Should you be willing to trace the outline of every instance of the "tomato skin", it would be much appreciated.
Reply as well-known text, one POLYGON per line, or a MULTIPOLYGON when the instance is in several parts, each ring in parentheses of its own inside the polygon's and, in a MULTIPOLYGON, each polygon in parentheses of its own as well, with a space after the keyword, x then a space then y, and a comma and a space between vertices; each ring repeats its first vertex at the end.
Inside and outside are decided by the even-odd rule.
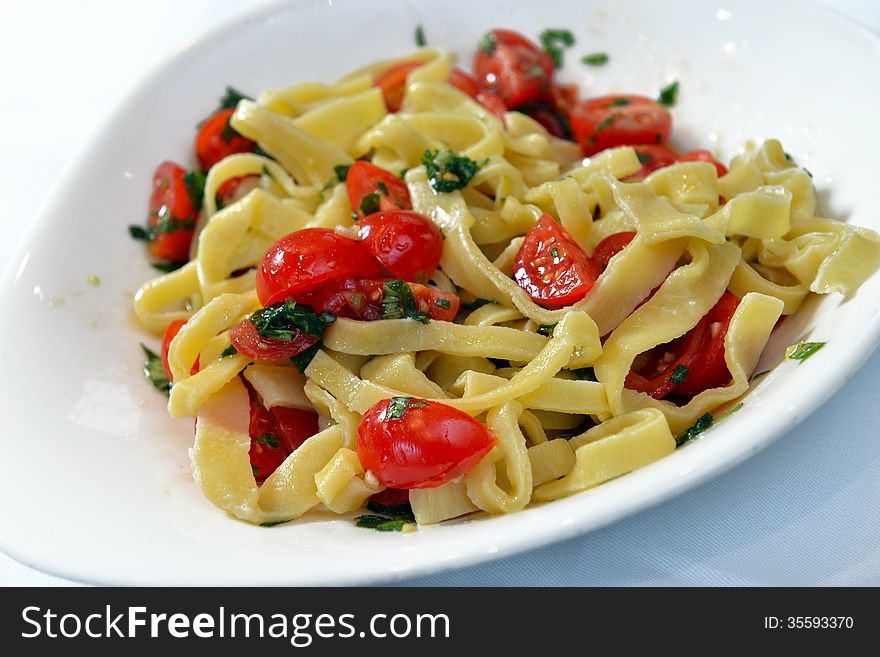
POLYGON ((234 131, 228 124, 231 117, 234 113, 235 108, 224 108, 211 115, 201 126, 195 140, 195 152, 202 167, 206 172, 219 161, 232 154, 253 152, 256 147, 256 143, 234 131))
POLYGON ((218 209, 225 207, 242 198, 251 191, 259 186, 260 176, 255 174, 232 178, 225 181, 218 189, 216 194, 218 202, 218 209))
POLYGON ((508 108, 514 108, 546 96, 549 92, 553 76, 553 59, 535 44, 519 33, 508 30, 495 29, 487 33, 486 37, 491 45, 491 53, 487 53, 485 47, 478 47, 475 54, 473 67, 476 79, 483 88, 496 94, 508 108))
POLYGON ((282 406, 271 407, 270 412, 274 418, 279 435, 293 451, 300 447, 308 438, 318 433, 319 428, 317 413, 302 409, 282 406))
POLYGON ((358 221, 359 233, 363 245, 385 268, 394 277, 406 281, 424 283, 430 279, 437 267, 443 252, 443 237, 438 227, 428 218, 415 212, 398 210, 371 214, 358 221))
MULTIPOLYGON (((384 281, 378 280, 347 278, 330 282, 303 298, 302 302, 311 306, 316 313, 328 311, 338 316, 365 321, 374 321, 382 318, 382 301, 384 294, 384 281)), ((416 310, 427 313, 431 320, 446 321, 454 321, 460 307, 460 298, 453 293, 416 283, 409 283, 415 302, 416 310)))
POLYGON ((317 343, 320 338, 298 331, 293 340, 282 340, 261 336, 256 327, 249 319, 244 319, 233 327, 230 331, 230 339, 237 351, 252 360, 261 361, 288 358, 295 356, 317 343))
POLYGON ((396 112, 400 110, 405 90, 406 81, 407 77, 411 71, 422 66, 424 62, 413 61, 401 63, 391 67, 377 76, 373 86, 379 87, 382 91, 386 106, 389 112, 396 112))
POLYGON ((357 452, 364 469, 371 472, 383 486, 400 489, 427 488, 439 486, 468 472, 489 452, 497 440, 484 425, 462 411, 435 401, 411 399, 399 420, 389 418, 389 406, 393 401, 385 399, 372 406, 363 416, 357 432, 357 452))
POLYGON ((487 110, 498 117, 503 120, 507 111, 507 107, 502 99, 491 91, 481 88, 479 84, 475 78, 458 67, 454 67, 451 71, 448 80, 449 84, 457 88, 468 95, 479 103, 487 110))
POLYGON ((279 465, 309 437, 318 432, 317 414, 299 409, 284 407, 275 407, 266 410, 251 391, 249 434, 251 441, 249 456, 255 479, 259 482, 263 481, 276 470, 279 465), (277 441, 276 445, 269 444, 272 438, 259 439, 270 433, 277 441))
POLYGON ((194 226, 197 214, 184 179, 187 170, 172 161, 164 161, 155 170, 152 180, 152 189, 149 201, 149 212, 147 224, 149 228, 170 224, 173 230, 165 230, 155 233, 149 244, 149 252, 154 257, 176 262, 188 262, 194 226))
POLYGON ((652 99, 646 97, 631 95, 610 95, 585 100, 575 105, 571 110, 570 119, 573 133, 576 141, 581 144, 584 154, 589 156, 608 148, 627 145, 668 144, 672 122, 670 111, 652 99))
POLYGON ((652 144, 633 146, 642 165, 641 169, 627 178, 626 181, 635 180, 642 180, 651 173, 657 170, 674 164, 679 161, 679 154, 667 146, 652 144))
POLYGON ((364 160, 358 160, 350 167, 346 179, 346 185, 351 208, 361 220, 365 215, 360 209, 364 196, 375 193, 379 193, 379 211, 408 210, 412 208, 409 192, 405 182, 393 174, 364 160), (380 187, 380 183, 386 187, 387 195, 380 187))
POLYGON ((688 333, 665 346, 661 345, 653 350, 647 372, 641 373, 630 372, 626 379, 626 387, 646 393, 659 400, 672 392, 677 395, 692 397, 707 389, 725 385, 732 378, 725 361, 724 340, 732 317, 739 303, 739 299, 727 290, 711 310, 688 333), (689 368, 682 383, 676 384, 670 378, 677 366, 689 368))
MULTIPOLYGON (((169 381, 173 382, 173 377, 168 360, 168 356, 171 343, 187 320, 182 319, 171 322, 167 328, 163 338, 161 349, 161 358, 164 371, 169 381)), ((198 356, 190 371, 191 376, 199 372, 200 365, 198 356)))
POLYGON ((678 161, 684 162, 687 161, 697 161, 711 163, 716 167, 717 174, 719 178, 727 174, 728 170, 724 165, 716 160, 710 151, 701 149, 696 149, 679 156, 678 161))
POLYGON ((591 288, 601 272, 565 229, 548 215, 544 214, 527 233, 514 262, 514 279, 529 295, 532 300, 548 307, 558 307, 570 305, 584 297, 591 288))
POLYGON ((624 249, 635 237, 637 233, 632 231, 625 231, 610 235, 599 242, 590 257, 591 260, 600 271, 604 271, 612 257, 624 249))
POLYGON ((300 296, 317 288, 327 281, 339 278, 358 276, 377 278, 383 273, 379 263, 358 241, 338 234, 332 230, 321 228, 307 228, 290 234, 280 239, 267 250, 257 270, 256 287, 258 298, 265 307, 283 300, 300 296))

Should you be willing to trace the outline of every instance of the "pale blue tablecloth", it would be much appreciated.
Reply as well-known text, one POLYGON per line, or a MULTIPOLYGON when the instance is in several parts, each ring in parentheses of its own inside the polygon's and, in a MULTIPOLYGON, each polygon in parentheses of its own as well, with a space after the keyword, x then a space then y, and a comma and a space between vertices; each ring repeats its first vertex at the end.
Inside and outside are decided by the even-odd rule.
MULTIPOLYGON (((880 410, 876 386, 880 387, 880 353, 871 358, 835 397, 797 428, 747 462, 708 483, 669 502, 582 537, 474 567, 408 580, 412 585, 880 585, 880 410)), ((45 180, 55 177, 73 154, 84 146, 109 111, 141 75, 206 26, 242 11, 248 3, 210 1, 121 3, 105 0, 77 3, 43 0, 21 0, 0 5, 0 184, 5 211, 0 222, 0 262, 6 262, 25 219, 31 215, 44 192, 45 180), (108 106, 86 107, 69 100, 99 91, 108 106), (173 24, 160 19, 175 16, 173 24)), ((34 571, 0 554, 0 585, 69 585, 73 583, 34 571)), ((868 0, 822 0, 826 3, 880 32, 880 6, 868 0)))

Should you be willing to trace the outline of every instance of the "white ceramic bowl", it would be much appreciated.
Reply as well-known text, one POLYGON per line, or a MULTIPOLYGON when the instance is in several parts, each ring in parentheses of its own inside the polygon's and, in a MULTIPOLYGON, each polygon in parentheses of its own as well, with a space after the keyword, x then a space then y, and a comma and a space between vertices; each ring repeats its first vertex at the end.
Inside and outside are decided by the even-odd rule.
POLYGON ((709 147, 728 159, 745 140, 776 136, 814 174, 824 213, 878 230, 874 153, 864 142, 864 126, 872 125, 880 96, 876 86, 852 86, 851 80, 874 80, 880 60, 880 42, 866 31, 818 7, 801 2, 610 1, 537 3, 374 0, 368 4, 338 0, 272 7, 202 37, 144 82, 52 196, 0 283, 0 361, 7 367, 0 388, 5 410, 0 469, 0 547, 15 558, 46 571, 84 581, 115 584, 340 584, 387 579, 464 565, 512 553, 593 529, 677 494, 749 457, 818 407, 870 355, 880 334, 880 278, 873 278, 846 304, 833 297, 811 305, 796 321, 787 321, 768 347, 764 363, 777 363, 785 345, 806 335, 829 344, 803 365, 785 361, 747 397, 744 408, 694 443, 658 463, 577 496, 503 517, 484 517, 422 529, 412 535, 383 534, 356 528, 350 520, 316 514, 269 530, 229 519, 204 500, 191 478, 187 452, 192 436, 191 422, 170 420, 163 401, 142 378, 140 340, 156 345, 137 326, 130 309, 131 293, 153 272, 124 228, 143 219, 152 170, 163 159, 189 160, 194 124, 210 111, 227 83, 250 93, 306 80, 330 80, 365 62, 411 50, 415 25, 424 24, 431 45, 445 45, 468 61, 481 34, 489 27, 510 27, 534 37, 545 27, 568 27, 578 37, 561 78, 580 83, 587 93, 630 92, 651 95, 674 78, 681 82, 673 140, 682 147, 709 147), (608 51, 612 62, 598 69, 581 66, 577 54, 608 51), (100 267, 102 285, 87 286, 86 276, 100 267))

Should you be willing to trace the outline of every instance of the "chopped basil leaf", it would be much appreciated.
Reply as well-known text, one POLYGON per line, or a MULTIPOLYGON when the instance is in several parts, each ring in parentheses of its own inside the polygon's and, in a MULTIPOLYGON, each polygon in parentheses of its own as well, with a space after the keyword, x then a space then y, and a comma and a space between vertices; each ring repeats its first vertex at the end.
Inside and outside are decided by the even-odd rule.
POLYGON ((356 526, 374 529, 378 531, 402 531, 405 525, 416 523, 410 504, 406 502, 389 506, 382 505, 371 501, 366 505, 368 510, 374 513, 362 515, 356 518, 356 526))
POLYGON ((487 56, 491 56, 493 54, 495 47, 495 41, 494 36, 488 33, 481 37, 479 43, 479 47, 487 56))
POLYGON ((620 112, 614 112, 601 121, 596 127, 587 140, 586 145, 591 146, 595 143, 599 133, 611 126, 616 119, 620 116, 620 112))
POLYGON ((402 520, 390 520, 382 516, 372 515, 364 515, 356 517, 356 526, 364 528, 374 529, 378 531, 402 531, 406 522, 402 520))
POLYGON ((325 312, 317 315, 308 305, 298 304, 294 300, 275 304, 257 311, 249 318, 261 336, 286 341, 294 340, 301 333, 320 338, 328 325, 335 321, 336 317, 333 313, 325 312))
POLYGON ((326 183, 322 187, 319 191, 322 195, 326 191, 332 188, 338 184, 346 181, 349 169, 350 169, 351 165, 334 165, 334 176, 326 183))
POLYGON ((802 166, 803 171, 812 179, 813 177, 813 175, 810 170, 805 167, 802 166))
MULTIPOLYGON (((267 521, 260 524, 261 527, 272 527, 286 523, 290 521, 284 520, 279 521, 267 521)), ((256 468, 252 468, 255 472, 256 475, 256 468)))
POLYGON ((409 168, 404 168, 402 169, 401 169, 398 175, 399 179, 404 180, 405 180, 406 173, 409 171, 409 168))
POLYGON ((786 350, 786 358, 799 361, 801 363, 821 349, 827 343, 823 342, 803 342, 789 346, 786 350))
POLYGON ((239 353, 234 345, 231 344, 220 354, 219 359, 222 359, 239 353))
POLYGON ((415 32, 415 42, 418 47, 424 47, 426 44, 426 40, 424 32, 422 25, 417 25, 415 32))
POLYGON ((252 471, 253 476, 256 477, 258 474, 258 468, 255 466, 251 465, 252 471))
MULTIPOLYGON (((390 399, 386 414, 384 419, 385 421, 402 419, 409 407, 410 403, 413 399, 412 397, 397 396, 390 399)), ((426 405, 423 401, 421 405, 426 405)))
POLYGON ((381 194, 387 196, 389 193, 387 187, 385 183, 381 181, 377 181, 377 187, 378 187, 381 194))
POLYGON ((316 354, 321 348, 324 345, 321 339, 317 343, 305 350, 294 356, 290 357, 290 361, 295 365, 300 373, 304 373, 306 369, 316 354))
POLYGON ((606 105, 610 107, 626 106, 632 103, 628 98, 619 98, 606 105))
POLYGON ((162 358, 141 343, 146 359, 143 371, 146 377, 156 389, 167 394, 170 390, 171 386, 171 382, 165 372, 163 365, 162 358))
POLYGON ((149 242, 151 239, 149 231, 141 226, 137 225, 129 225, 128 228, 129 235, 136 240, 140 240, 149 242))
POLYGON ((638 152, 637 150, 636 154, 638 159, 640 163, 644 164, 652 162, 654 158, 652 155, 646 153, 638 152))
POLYGON ((451 310, 451 302, 447 299, 439 298, 435 300, 435 306, 436 306, 445 310, 451 310))
POLYGON ((252 98, 242 93, 231 87, 227 86, 225 95, 220 100, 220 104, 218 110, 235 108, 241 100, 253 100, 252 98))
POLYGON ((558 247, 553 247, 551 250, 551 256, 555 259, 559 257, 558 247))
POLYGON ((379 201, 382 194, 381 191, 376 191, 363 196, 359 207, 360 213, 366 216, 378 212, 380 208, 379 201))
POLYGON ((415 520, 411 506, 409 502, 403 502, 392 505, 384 505, 374 501, 367 502, 366 508, 374 513, 388 516, 393 519, 398 520, 402 520, 410 522, 415 522, 415 520))
POLYGON ((552 337, 554 330, 558 323, 559 322, 551 324, 542 324, 538 326, 537 333, 550 337, 552 337))
POLYGON ((185 185, 193 206, 195 212, 199 213, 202 207, 206 174, 199 171, 192 170, 185 173, 183 177, 185 185))
POLYGON ((181 262, 172 262, 162 263, 156 262, 150 263, 153 268, 157 270, 165 273, 169 273, 175 271, 188 264, 185 260, 181 262))
POLYGON ((561 68, 563 64, 563 48, 572 46, 575 42, 572 32, 566 29, 546 29, 539 36, 540 41, 545 51, 551 56, 555 68, 561 68))
POLYGON ((581 58, 581 62, 588 65, 593 66, 598 66, 606 64, 609 60, 609 55, 606 53, 595 53, 586 55, 581 58))
POLYGON ((231 115, 229 121, 228 119, 220 133, 221 138, 225 144, 229 144, 234 137, 238 134, 231 125, 230 121, 231 119, 231 115))
POLYGON ((714 419, 711 413, 706 413, 695 421, 693 425, 676 438, 676 445, 677 447, 692 440, 697 436, 708 429, 712 424, 714 419))
POLYGON ((428 314, 418 309, 411 288, 406 282, 399 280, 394 280, 383 283, 383 298, 381 304, 382 319, 399 319, 410 318, 425 324, 429 323, 430 319, 428 314))
POLYGON ((476 310, 485 305, 490 304, 495 302, 490 300, 478 298, 473 301, 466 303, 461 303, 461 308, 468 310, 476 310))
POLYGON ((676 105, 679 88, 679 84, 677 80, 662 89, 661 90, 657 100, 658 103, 665 106, 670 107, 676 105))
POLYGON ((593 367, 585 367, 581 368, 578 368, 570 371, 580 380, 584 380, 588 381, 597 382, 597 380, 594 369, 593 367))
POLYGON ((676 365, 671 376, 669 378, 670 382, 676 385, 683 383, 689 371, 688 367, 681 365, 676 365))
POLYGON ((758 373, 751 377, 750 381, 755 381, 760 379, 767 375, 772 371, 770 370, 765 370, 763 371, 758 373))
POLYGON ((469 182, 481 167, 485 165, 488 159, 477 161, 472 160, 468 157, 456 155, 446 148, 442 148, 435 152, 426 149, 420 160, 425 167, 429 183, 435 192, 446 193, 466 187, 469 182))
POLYGON ((276 448, 281 446, 281 442, 279 438, 275 434, 269 433, 265 433, 255 439, 255 440, 270 447, 276 448))

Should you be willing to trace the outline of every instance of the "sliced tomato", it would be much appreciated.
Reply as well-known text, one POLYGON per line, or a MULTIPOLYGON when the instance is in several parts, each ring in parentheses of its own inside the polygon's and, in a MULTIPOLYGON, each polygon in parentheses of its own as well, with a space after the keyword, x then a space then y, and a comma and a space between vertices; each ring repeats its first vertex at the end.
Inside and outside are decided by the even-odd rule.
POLYGON ((502 99, 491 91, 482 88, 474 77, 457 67, 454 67, 451 71, 448 80, 451 85, 457 88, 465 93, 475 100, 490 112, 503 120, 506 112, 507 108, 502 99))
POLYGON ((443 252, 443 236, 435 223, 423 215, 410 211, 398 210, 371 214, 358 221, 359 235, 363 245, 385 268, 393 277, 411 282, 426 283, 436 270, 443 252))
POLYGON ((495 29, 484 35, 475 54, 474 63, 474 71, 477 80, 482 87, 496 94, 508 108, 515 108, 548 95, 552 83, 554 67, 552 57, 520 33, 508 30, 495 29))
POLYGON ((401 489, 426 488, 439 486, 468 472, 489 452, 496 442, 495 436, 482 424, 462 411, 438 402, 406 397, 397 397, 378 402, 363 415, 357 434, 357 452, 364 469, 372 473, 383 486, 401 489))
POLYGON ((216 194, 216 198, 218 209, 222 208, 244 197, 251 191, 259 187, 260 179, 260 175, 255 175, 239 176, 225 181, 218 189, 216 194))
MULTIPOLYGON (((161 356, 163 368, 169 381, 173 382, 173 377, 168 360, 168 356, 171 343, 187 320, 174 320, 167 328, 164 336, 161 348, 161 356)), ((190 373, 192 375, 196 374, 201 369, 198 356, 191 368, 190 373)))
POLYGON ((281 406, 275 406, 269 409, 275 421, 279 436, 283 438, 287 445, 294 451, 298 448, 309 438, 317 433, 319 429, 317 413, 303 409, 281 406))
MULTIPOLYGON (((384 280, 348 278, 336 280, 326 284, 303 299, 303 303, 307 303, 318 313, 328 311, 338 316, 367 321, 382 319, 382 301, 385 295, 384 280)), ((437 288, 410 282, 409 287, 412 292, 416 310, 427 314, 430 319, 442 321, 454 321, 460 307, 460 299, 457 295, 437 288)))
POLYGON ((382 273, 381 267, 374 257, 358 241, 341 235, 329 229, 319 228, 308 228, 290 234, 280 239, 267 250, 257 270, 256 279, 256 291, 261 302, 265 307, 290 298, 299 297, 317 288, 327 281, 347 277, 362 276, 368 278, 379 278, 382 273))
POLYGON ((251 390, 249 434, 251 439, 249 454, 251 464, 255 479, 260 483, 274 472, 281 463, 307 439, 318 431, 317 413, 286 407, 274 407, 268 411, 260 402, 251 390))
POLYGON ((603 239, 596 247, 590 257, 591 261, 599 271, 604 271, 612 257, 624 249, 636 236, 636 232, 625 231, 613 234, 603 239))
POLYGON ((688 161, 694 161, 707 162, 712 164, 716 167, 718 178, 724 176, 728 171, 727 167, 715 159, 715 158, 710 151, 701 149, 692 150, 678 157, 678 160, 683 162, 688 161))
POLYGON ((559 307, 572 304, 584 297, 591 288, 601 272, 565 229, 545 213, 526 234, 514 263, 514 278, 535 302, 550 307, 559 307))
POLYGON ((363 160, 358 160, 350 167, 346 179, 347 190, 351 209, 362 219, 365 215, 361 208, 368 204, 363 201, 366 196, 374 195, 373 204, 374 208, 368 214, 377 211, 408 210, 412 208, 409 192, 405 182, 392 173, 363 160))
POLYGON ((585 100, 575 105, 570 114, 571 127, 576 141, 581 144, 585 155, 591 155, 608 148, 627 145, 667 144, 670 136, 672 121, 670 112, 654 100, 646 97, 631 95, 610 95, 585 100))
POLYGON ((256 148, 255 142, 241 135, 233 129, 229 123, 230 119, 235 112, 235 108, 226 108, 218 111, 212 115, 201 124, 195 142, 195 152, 203 169, 207 171, 219 161, 232 154, 253 152, 256 148))
POLYGON ((173 162, 165 161, 154 172, 152 181, 153 185, 149 201, 148 227, 151 231, 149 250, 152 256, 175 262, 185 262, 189 260, 189 253, 197 214, 185 180, 186 169, 173 162))
POLYGON ((642 164, 641 169, 627 178, 628 181, 633 180, 641 180, 654 171, 672 165, 679 161, 679 154, 667 146, 652 144, 647 145, 638 145, 633 147, 639 160, 642 164))
POLYGON ((391 67, 379 75, 374 82, 374 86, 379 87, 382 91, 386 106, 389 112, 396 112, 400 110, 406 85, 406 79, 411 71, 422 66, 424 62, 413 61, 401 63, 391 67))
POLYGON ((732 378, 725 361, 724 340, 732 317, 740 300, 730 292, 725 292, 713 308, 685 335, 665 345, 660 345, 647 354, 643 354, 643 363, 639 369, 628 374, 625 384, 628 388, 644 392, 657 399, 672 394, 691 397, 705 390, 725 385, 732 378), (675 379, 677 369, 679 380, 675 379))
POLYGON ((256 327, 248 318, 240 322, 230 330, 230 338, 237 351, 251 359, 259 361, 274 360, 295 356, 316 344, 320 338, 297 330, 293 340, 281 340, 260 335, 256 327))

